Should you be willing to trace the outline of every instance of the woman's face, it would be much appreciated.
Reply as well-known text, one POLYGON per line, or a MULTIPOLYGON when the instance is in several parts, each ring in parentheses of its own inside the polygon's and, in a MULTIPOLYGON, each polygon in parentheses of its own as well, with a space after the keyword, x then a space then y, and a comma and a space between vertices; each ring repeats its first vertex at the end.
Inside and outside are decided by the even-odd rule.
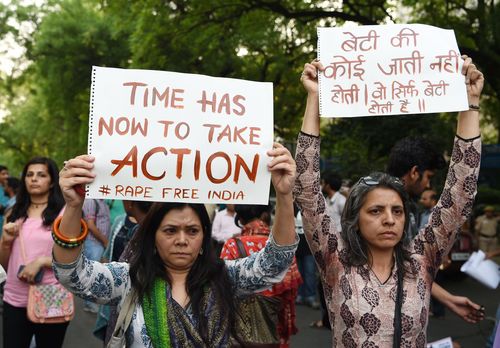
POLYGON ((30 195, 44 195, 48 193, 50 189, 52 182, 47 166, 44 164, 32 164, 28 166, 25 178, 25 183, 27 191, 30 195))
POLYGON ((168 269, 180 271, 189 271, 199 255, 202 246, 203 238, 203 229, 199 218, 195 211, 190 207, 185 207, 181 209, 172 209, 165 215, 155 235, 155 244, 159 255, 168 269))
POLYGON ((375 188, 366 195, 365 200, 360 210, 359 221, 359 229, 362 236, 367 243, 370 249, 386 250, 394 248, 401 239, 403 234, 405 222, 405 217, 403 203, 398 193, 392 189, 384 188, 375 188))

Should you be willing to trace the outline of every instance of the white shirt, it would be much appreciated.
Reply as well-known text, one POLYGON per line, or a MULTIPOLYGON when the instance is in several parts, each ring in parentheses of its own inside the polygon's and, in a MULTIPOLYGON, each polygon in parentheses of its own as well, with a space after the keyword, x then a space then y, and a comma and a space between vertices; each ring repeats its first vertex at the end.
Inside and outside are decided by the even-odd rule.
POLYGON ((303 227, 301 212, 300 211, 297 214, 296 218, 295 216, 295 225, 296 233, 299 234, 304 234, 303 227))
POLYGON ((227 208, 216 213, 213 223, 212 228, 212 237, 219 242, 224 242, 236 235, 241 233, 241 228, 235 225, 234 218, 235 214, 232 215, 228 213, 227 208))
POLYGON ((335 224, 337 231, 341 231, 341 220, 342 212, 345 206, 346 198, 342 194, 337 191, 329 200, 327 197, 326 202, 328 215, 331 217, 335 224))

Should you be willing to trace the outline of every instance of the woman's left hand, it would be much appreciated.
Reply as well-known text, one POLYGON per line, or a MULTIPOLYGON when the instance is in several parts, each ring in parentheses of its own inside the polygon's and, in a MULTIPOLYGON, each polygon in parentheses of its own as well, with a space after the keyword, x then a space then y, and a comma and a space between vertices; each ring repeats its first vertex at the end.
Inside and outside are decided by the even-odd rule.
POLYGON ((268 151, 267 154, 271 157, 273 157, 272 161, 268 164, 268 168, 271 173, 271 180, 277 194, 286 195, 291 193, 294 185, 296 174, 296 167, 295 162, 288 149, 281 144, 277 143, 273 143, 273 149, 268 151))
POLYGON ((65 162, 64 166, 60 172, 59 177, 59 184, 66 203, 67 207, 75 207, 83 205, 84 197, 78 192, 82 190, 82 186, 93 182, 95 175, 93 171, 95 157, 88 155, 81 155, 65 162))
POLYGON ((38 273, 42 268, 43 266, 42 262, 38 259, 28 264, 27 264, 18 276, 21 280, 25 281, 32 284, 35 282, 35 278, 38 273))
POLYGON ((473 63, 471 58, 465 55, 461 55, 464 61, 462 69, 462 74, 465 76, 468 98, 469 103, 477 105, 479 102, 480 97, 484 84, 484 78, 483 74, 479 71, 473 63))
POLYGON ((467 322, 472 323, 476 323, 484 319, 484 308, 478 304, 475 303, 466 297, 452 295, 444 304, 452 311, 457 315, 467 322))

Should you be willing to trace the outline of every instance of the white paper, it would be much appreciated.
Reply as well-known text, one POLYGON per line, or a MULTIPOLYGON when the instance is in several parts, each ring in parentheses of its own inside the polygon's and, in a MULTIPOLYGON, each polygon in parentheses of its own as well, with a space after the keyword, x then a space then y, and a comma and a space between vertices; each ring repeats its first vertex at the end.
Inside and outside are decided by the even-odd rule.
POLYGON ((484 252, 480 250, 476 251, 478 252, 473 252, 468 261, 461 266, 461 271, 465 273, 483 284, 488 287, 492 289, 496 289, 500 281, 500 275, 499 266, 494 261, 485 259, 486 256, 484 252))
POLYGON ((467 110, 468 106, 465 79, 461 73, 462 61, 453 30, 447 30, 421 24, 394 24, 390 25, 330 28, 318 28, 318 58, 325 68, 324 72, 319 74, 320 98, 320 114, 324 117, 349 117, 375 115, 410 114, 443 112, 467 110))
POLYGON ((427 348, 453 348, 452 338, 448 337, 437 341, 432 342, 427 344, 427 348))
POLYGON ((96 157, 95 166, 96 179, 87 189, 87 198, 98 198, 207 203, 268 204, 270 184, 270 175, 267 169, 269 158, 265 153, 273 146, 273 97, 272 84, 209 76, 159 71, 93 67, 93 72, 89 124, 89 153, 96 157))

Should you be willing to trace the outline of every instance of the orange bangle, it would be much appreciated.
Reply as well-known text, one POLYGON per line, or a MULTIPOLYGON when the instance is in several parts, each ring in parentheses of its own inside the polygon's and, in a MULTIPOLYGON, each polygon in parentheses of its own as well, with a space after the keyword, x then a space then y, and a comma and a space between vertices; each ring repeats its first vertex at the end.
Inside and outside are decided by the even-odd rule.
POLYGON ((59 229, 60 224, 62 220, 62 216, 58 216, 55 220, 53 224, 53 231, 56 237, 61 241, 65 243, 73 244, 78 243, 82 244, 88 234, 88 227, 86 223, 83 219, 80 219, 81 226, 82 230, 80 235, 74 238, 69 238, 63 235, 59 229))

